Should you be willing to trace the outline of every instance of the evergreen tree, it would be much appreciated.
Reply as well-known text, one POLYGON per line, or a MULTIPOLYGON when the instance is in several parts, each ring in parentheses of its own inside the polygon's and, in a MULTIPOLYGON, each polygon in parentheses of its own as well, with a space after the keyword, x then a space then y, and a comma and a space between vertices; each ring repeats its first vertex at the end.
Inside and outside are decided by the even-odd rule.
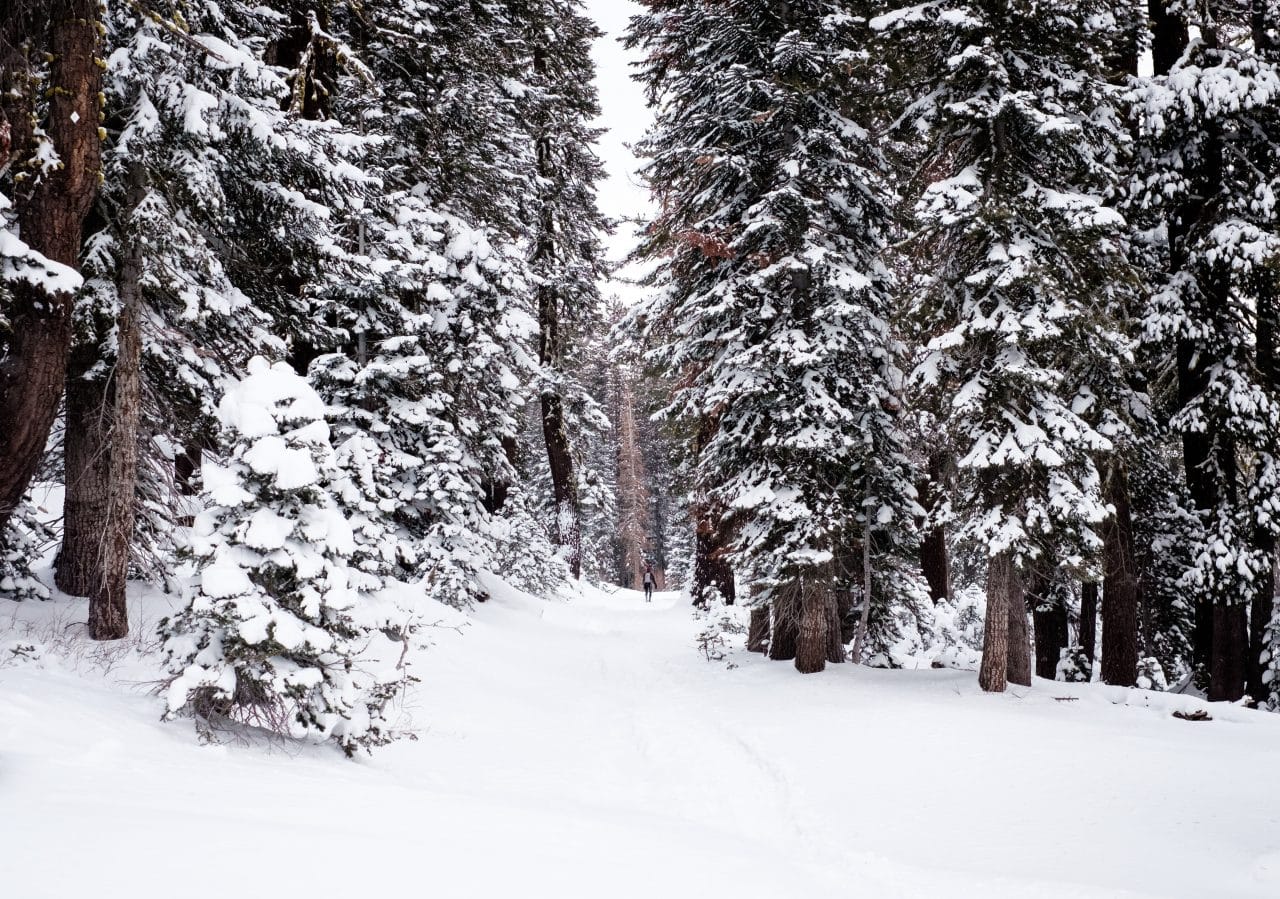
POLYGON ((889 327, 891 277, 881 258, 888 230, 883 161, 858 118, 876 84, 875 70, 859 50, 858 22, 837 2, 702 4, 658 1, 633 22, 630 43, 649 52, 642 73, 659 113, 645 150, 652 160, 646 171, 663 207, 643 252, 669 258, 662 267, 660 298, 641 313, 643 336, 657 345, 652 354, 679 381, 671 411, 698 424, 697 483, 711 502, 739 526, 735 554, 755 586, 754 602, 772 602, 776 617, 797 633, 796 666, 810 672, 843 658, 836 630, 836 549, 851 541, 912 527, 915 493, 896 418, 902 348, 889 327))
POLYGON ((1149 300, 1144 318, 1144 337, 1178 373, 1176 409, 1168 424, 1181 438, 1189 517, 1200 524, 1185 552, 1194 560, 1182 578, 1182 589, 1194 595, 1197 619, 1194 655, 1210 698, 1236 700, 1249 685, 1258 697, 1265 695, 1260 664, 1266 619, 1270 617, 1276 532, 1277 440, 1280 424, 1275 377, 1275 264, 1280 246, 1273 175, 1280 161, 1280 120, 1276 113, 1280 87, 1274 17, 1267 4, 1226 4, 1211 10, 1202 4, 1174 0, 1153 3, 1155 76, 1139 86, 1140 155, 1130 199, 1151 228, 1149 300))
POLYGON ((960 476, 955 505, 968 516, 960 536, 977 542, 989 559, 986 640, 980 681, 985 690, 1004 690, 1007 675, 1030 681, 1022 575, 1034 560, 1047 555, 1071 566, 1083 566, 1101 550, 1100 526, 1108 515, 1097 457, 1110 452, 1124 424, 1111 399, 1123 373, 1113 369, 1128 351, 1115 316, 1126 307, 1125 221, 1102 201, 1115 190, 1114 153, 1125 140, 1104 75, 1129 25, 1103 0, 998 3, 946 0, 894 12, 872 22, 887 38, 904 83, 930 85, 925 95, 904 97, 900 125, 922 142, 912 257, 933 262, 915 281, 915 315, 927 352, 914 377, 921 390, 947 416, 941 427, 955 447, 960 476))
POLYGON ((384 711, 405 677, 396 663, 401 650, 384 635, 403 631, 406 624, 397 611, 360 592, 352 583, 348 560, 356 548, 351 526, 336 497, 344 477, 331 446, 323 401, 286 363, 269 364, 259 356, 250 362, 247 376, 228 390, 218 408, 228 455, 224 464, 206 462, 203 473, 205 510, 197 517, 191 549, 200 566, 190 606, 160 625, 174 676, 167 693, 168 717, 191 715, 213 725, 223 720, 265 727, 282 734, 334 739, 348 753, 389 742, 394 737, 384 711))

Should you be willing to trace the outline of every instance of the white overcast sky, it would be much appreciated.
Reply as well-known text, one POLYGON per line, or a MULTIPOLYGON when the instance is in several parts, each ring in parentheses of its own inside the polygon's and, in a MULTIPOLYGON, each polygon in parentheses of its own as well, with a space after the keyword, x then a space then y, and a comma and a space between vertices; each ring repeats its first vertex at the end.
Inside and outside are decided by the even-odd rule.
MULTIPOLYGON (((639 163, 626 146, 640 140, 651 119, 640 86, 631 79, 629 62, 635 57, 617 41, 625 29, 630 16, 640 11, 639 5, 631 0, 586 0, 586 9, 606 34, 595 44, 594 53, 602 111, 599 126, 607 129, 600 142, 598 150, 607 170, 607 180, 599 189, 600 205, 605 214, 617 219, 644 214, 648 206, 648 196, 635 173, 639 163)), ((622 225, 609 241, 611 259, 619 259, 633 248, 635 237, 633 228, 622 225)))

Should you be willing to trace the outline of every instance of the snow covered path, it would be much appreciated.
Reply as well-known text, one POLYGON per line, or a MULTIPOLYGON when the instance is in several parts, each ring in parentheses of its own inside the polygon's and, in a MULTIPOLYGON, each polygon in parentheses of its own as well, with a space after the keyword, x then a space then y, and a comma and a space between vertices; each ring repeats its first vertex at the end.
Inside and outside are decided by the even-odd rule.
POLYGON ((702 660, 692 645, 697 626, 677 596, 586 591, 566 602, 540 602, 501 587, 458 634, 446 629, 415 669, 423 682, 412 696, 419 737, 352 764, 329 750, 197 745, 189 725, 160 724, 158 699, 50 665, 0 669, 0 893, 16 897, 274 897, 279 895, 497 897, 1072 897, 1274 897, 1280 894, 1280 717, 1213 706, 1213 723, 1183 723, 1168 713, 1200 703, 1181 697, 1045 683, 1004 696, 981 696, 967 671, 884 672, 839 665, 811 678, 741 652, 735 669, 702 660))

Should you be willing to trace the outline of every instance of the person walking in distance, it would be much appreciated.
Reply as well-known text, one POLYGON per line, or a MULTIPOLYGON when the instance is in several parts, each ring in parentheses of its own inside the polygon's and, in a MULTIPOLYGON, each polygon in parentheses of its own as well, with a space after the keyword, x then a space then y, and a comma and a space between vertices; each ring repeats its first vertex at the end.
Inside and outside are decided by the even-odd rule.
POLYGON ((642 580, 646 603, 651 601, 655 585, 655 579, 651 563, 646 561, 644 565, 642 580))

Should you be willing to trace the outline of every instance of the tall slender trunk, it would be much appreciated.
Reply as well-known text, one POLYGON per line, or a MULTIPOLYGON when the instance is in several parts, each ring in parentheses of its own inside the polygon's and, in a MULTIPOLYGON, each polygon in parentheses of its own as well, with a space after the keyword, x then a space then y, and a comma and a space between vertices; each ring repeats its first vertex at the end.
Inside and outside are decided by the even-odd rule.
POLYGON ((126 589, 135 519, 139 428, 141 405, 140 375, 143 260, 138 228, 127 223, 135 215, 147 192, 146 176, 139 165, 131 170, 125 233, 125 252, 118 283, 121 308, 117 324, 117 358, 112 377, 111 425, 105 530, 102 536, 101 571, 89 590, 89 635, 96 640, 119 639, 128 632, 126 589))
POLYGON ((1051 578, 1042 572, 1037 572, 1031 582, 1032 586, 1028 602, 1031 607, 1034 626, 1035 656, 1035 672, 1038 677, 1050 680, 1055 679, 1062 652, 1067 646, 1069 638, 1067 609, 1061 598, 1053 592, 1051 578))
POLYGON ((1130 500, 1126 476, 1122 466, 1113 462, 1107 475, 1107 500, 1116 510, 1103 526, 1104 578, 1103 582, 1101 678, 1105 683, 1131 687, 1136 681, 1138 657, 1138 580, 1135 560, 1130 500))
POLYGON ((979 685, 985 692, 1002 692, 1006 689, 1009 648, 1009 618, 1010 598, 1015 589, 1015 570, 1010 555, 1005 552, 989 558, 987 581, 987 605, 985 618, 983 652, 979 675, 979 685))
MULTIPOLYGON (((548 456, 556 514, 551 530, 552 541, 558 546, 567 548, 569 565, 574 579, 580 578, 582 557, 581 511, 563 399, 559 391, 558 377, 563 374, 563 336, 561 326, 562 296, 558 285, 547 282, 537 289, 539 313, 539 360, 545 371, 557 379, 543 387, 541 398, 542 425, 548 456)), ((534 247, 532 262, 536 270, 554 274, 565 247, 557 247, 555 210, 549 197, 541 196, 540 227, 534 247)), ((553 184, 556 175, 552 134, 541 134, 536 142, 536 163, 539 176, 546 184, 553 184)), ((546 67, 544 47, 536 46, 533 54, 534 72, 544 76, 546 67)), ((542 121, 543 130, 550 127, 548 122, 542 121)))
MULTIPOLYGON (((15 46, 29 37, 36 52, 49 49, 48 116, 42 127, 61 165, 37 176, 35 169, 23 172, 32 189, 16 191, 15 202, 22 239, 31 249, 62 265, 77 268, 84 224, 96 196, 101 166, 100 115, 101 68, 97 64, 100 7, 97 0, 56 0, 49 11, 47 44, 44 35, 13 35, 15 46)), ((41 460, 63 390, 71 339, 72 292, 51 293, 24 281, 11 282, 10 334, 0 360, 0 536, 5 532, 9 516, 25 494, 41 460)), ((10 153, 17 166, 37 157, 30 85, 21 83, 26 75, 15 66, 0 75, 0 104, 10 125, 10 153)))
POLYGON ((115 372, 91 374, 99 360, 100 343, 95 340, 72 351, 67 379, 64 448, 65 491, 63 535, 55 565, 55 582, 60 590, 72 596, 88 596, 102 577, 103 550, 107 532, 112 449, 115 372))
MULTIPOLYGON (((1099 584, 1095 582, 1087 582, 1081 585, 1081 602, 1079 642, 1091 666, 1095 659, 1096 641, 1096 630, 1099 594, 1099 584)), ((1091 669, 1089 675, 1090 679, 1092 675, 1091 669)))

